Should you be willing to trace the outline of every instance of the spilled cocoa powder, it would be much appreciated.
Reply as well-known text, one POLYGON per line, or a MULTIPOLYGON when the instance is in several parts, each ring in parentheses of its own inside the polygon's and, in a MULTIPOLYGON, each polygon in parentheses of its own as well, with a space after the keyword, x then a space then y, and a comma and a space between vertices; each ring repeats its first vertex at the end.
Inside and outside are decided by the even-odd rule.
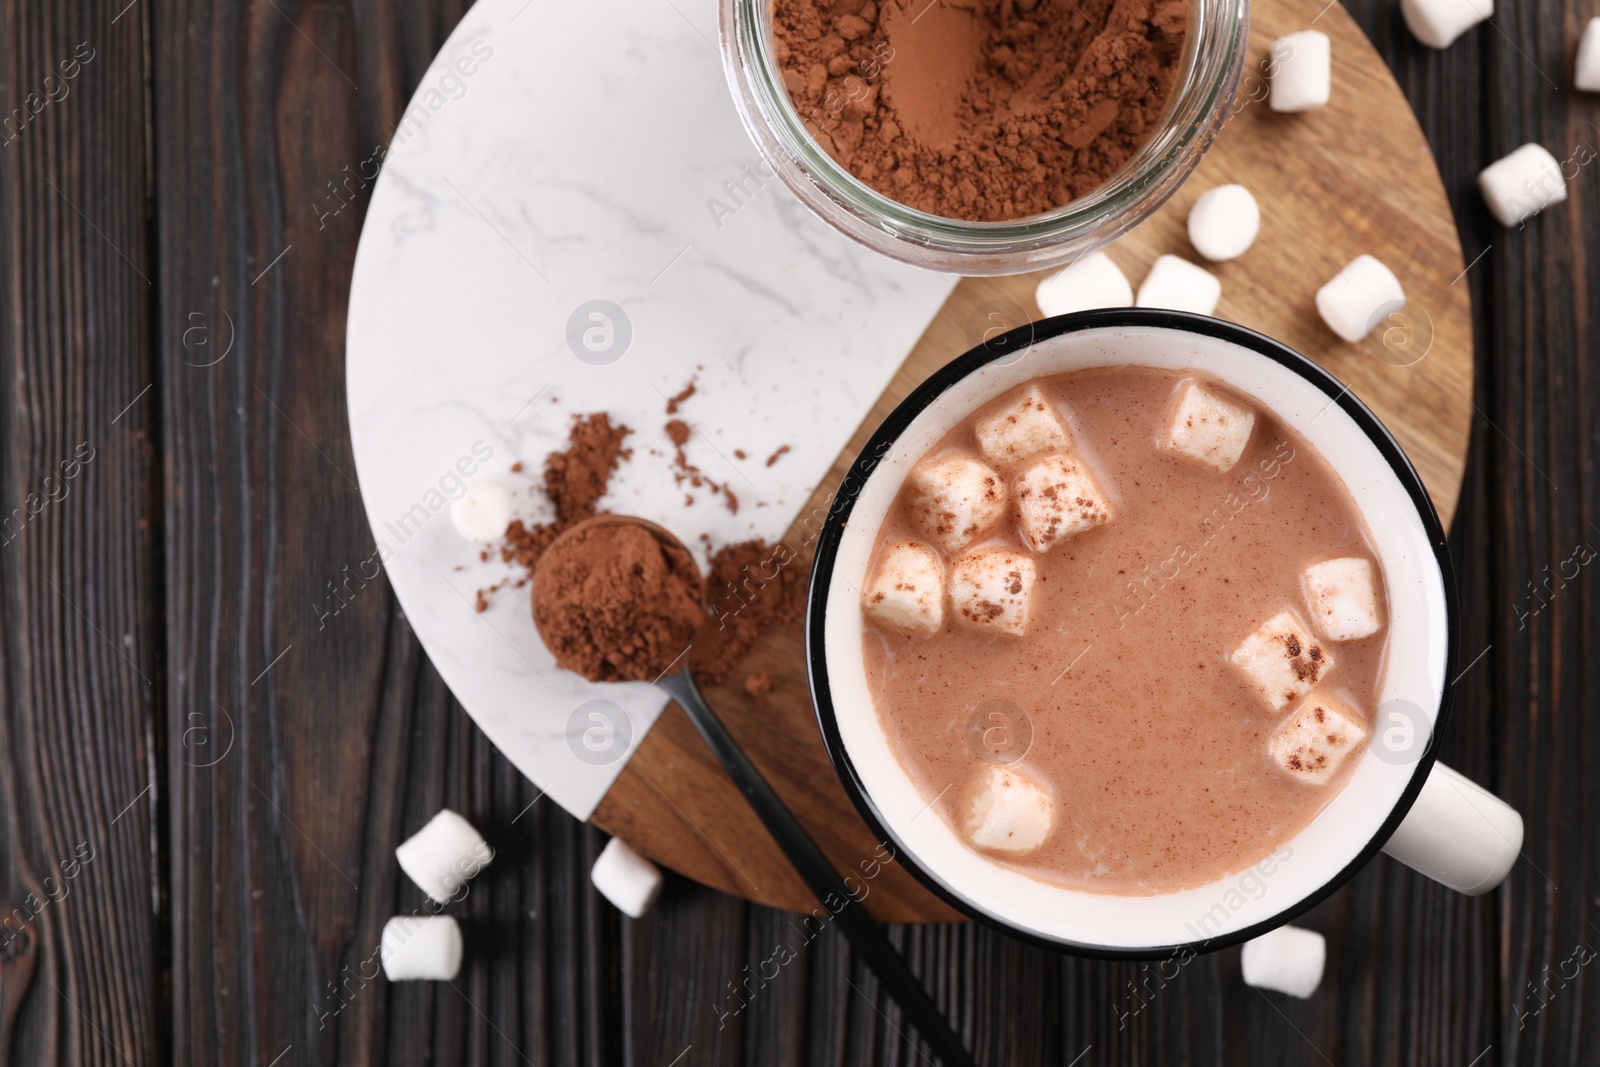
POLYGON ((1181 0, 774 0, 774 48, 791 101, 822 148, 869 186, 909 206, 944 217, 978 221, 1011 220, 1047 212, 1093 191, 1123 165, 1153 134, 1178 76, 1189 16, 1181 0))

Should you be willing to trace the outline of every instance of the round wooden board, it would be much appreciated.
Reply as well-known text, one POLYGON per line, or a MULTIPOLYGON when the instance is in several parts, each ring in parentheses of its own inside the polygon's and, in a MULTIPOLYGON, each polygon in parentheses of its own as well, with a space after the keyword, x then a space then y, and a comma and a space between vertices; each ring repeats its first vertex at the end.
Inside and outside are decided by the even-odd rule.
MULTIPOLYGON (((1232 116, 1195 175, 1161 211, 1108 251, 1132 281, 1140 279, 1158 254, 1172 253, 1196 260, 1183 226, 1191 203, 1205 190, 1228 182, 1249 186, 1262 207, 1262 233, 1246 256, 1212 268, 1224 286, 1217 315, 1279 338, 1327 367, 1383 418, 1420 471, 1446 524, 1453 514, 1464 468, 1472 411, 1472 324, 1462 256, 1450 207, 1425 138, 1389 69, 1342 7, 1317 0, 1258 0, 1253 13, 1245 78, 1232 116), (1361 345, 1344 345, 1323 326, 1313 305, 1315 291, 1360 252, 1375 254, 1395 271, 1411 300, 1406 309, 1361 345), (1324 109, 1297 115, 1274 115, 1264 103, 1263 63, 1274 38, 1313 25, 1332 38, 1333 101, 1324 109)), ((593 822, 664 866, 717 889, 781 908, 809 912, 815 902, 677 707, 668 707, 593 815, 593 822)), ((758 701, 743 693, 740 676, 706 694, 735 736, 842 871, 870 871, 877 844, 845 795, 826 757, 809 697, 799 625, 769 633, 752 653, 745 670, 769 672, 776 688, 758 701)), ((1034 276, 962 281, 801 515, 820 514, 867 434, 914 386, 981 336, 994 301, 1035 317, 1034 276)), ((886 922, 948 921, 961 918, 896 864, 865 880, 869 910, 886 922)), ((798 529, 788 542, 809 564, 810 546, 798 529)))

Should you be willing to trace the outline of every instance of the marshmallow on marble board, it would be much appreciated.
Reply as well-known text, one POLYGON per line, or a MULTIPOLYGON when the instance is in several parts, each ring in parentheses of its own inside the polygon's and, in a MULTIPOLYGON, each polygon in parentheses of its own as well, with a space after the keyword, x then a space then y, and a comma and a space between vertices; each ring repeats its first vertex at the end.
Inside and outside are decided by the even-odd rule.
POLYGON ((404 872, 437 903, 447 903, 456 896, 464 885, 493 859, 493 851, 472 824, 454 811, 443 809, 420 830, 395 849, 396 859, 404 872))
POLYGON ((1255 414, 1251 409, 1191 380, 1183 387, 1168 426, 1160 441, 1161 447, 1177 453, 1224 474, 1237 464, 1253 432, 1255 414))
POLYGON ((1333 657, 1308 631, 1292 612, 1282 611, 1272 617, 1245 638, 1230 656, 1230 660, 1274 710, 1280 710, 1292 701, 1303 698, 1333 666, 1333 657))
POLYGON ((504 487, 496 483, 486 481, 471 484, 462 496, 450 504, 450 519, 455 529, 463 538, 473 541, 494 541, 502 536, 510 522, 512 512, 510 495, 504 487))
POLYGON ((1006 515, 1007 503, 1004 483, 995 471, 969 455, 957 454, 919 465, 907 478, 911 489, 910 512, 926 534, 948 554, 957 551, 996 525, 1006 515))
POLYGON ((1314 692, 1274 732, 1269 743, 1272 756, 1286 774, 1302 782, 1319 786, 1335 774, 1346 757, 1366 740, 1366 731, 1359 717, 1346 703, 1314 692))
POLYGON ((1375 571, 1370 561, 1363 557, 1340 557, 1311 565, 1303 572, 1312 626, 1329 641, 1359 640, 1377 632, 1381 627, 1375 571))
POLYGON ((1478 179, 1479 189, 1494 217, 1505 227, 1515 227, 1552 205, 1567 200, 1567 192, 1561 165, 1551 153, 1539 144, 1529 142, 1482 170, 1478 179))
POLYGON ((1083 257, 1039 282, 1035 292, 1036 303, 1046 317, 1102 308, 1126 307, 1133 305, 1133 291, 1125 275, 1105 253, 1096 251, 1083 257))
POLYGON ((1012 494, 1016 500, 1019 522, 1024 539, 1035 552, 1045 552, 1069 538, 1110 521, 1111 511, 1109 500, 1085 464, 1074 456, 1058 453, 1040 458, 1018 475, 1012 486, 1012 494))
POLYGON ((1461 34, 1493 16, 1493 0, 1401 0, 1400 7, 1406 25, 1413 35, 1423 44, 1435 49, 1444 49, 1450 46, 1461 34))
POLYGON ((963 817, 963 831, 974 846, 997 851, 1020 853, 1034 850, 1046 839, 1053 825, 1054 802, 1044 787, 1032 778, 1008 766, 984 765, 969 787, 963 817))
POLYGON ((380 954, 383 970, 388 981, 427 980, 446 981, 454 979, 459 972, 463 954, 463 937, 457 920, 452 916, 415 915, 391 917, 383 929, 380 946, 380 954))
POLYGON ((1600 92, 1600 17, 1590 18, 1586 25, 1580 40, 1576 58, 1574 84, 1577 89, 1590 92, 1600 92))
POLYGON ((1331 48, 1329 38, 1318 30, 1304 30, 1280 38, 1271 45, 1272 60, 1275 66, 1270 78, 1269 107, 1275 112, 1285 113, 1311 110, 1328 104, 1331 91, 1331 48))
POLYGON ((1024 552, 1003 548, 977 549, 961 557, 952 564, 949 587, 951 604, 958 620, 968 626, 993 629, 1019 636, 1026 632, 1031 616, 1031 599, 1036 577, 1034 560, 1024 552))
POLYGON ((983 455, 989 462, 998 465, 1013 464, 1040 452, 1064 450, 1072 446, 1071 435, 1060 415, 1040 385, 1032 382, 1001 408, 974 421, 974 434, 983 455))
POLYGON ((1326 950, 1325 939, 1321 934, 1301 928, 1285 925, 1247 942, 1242 950, 1241 960, 1243 980, 1250 986, 1285 993, 1302 999, 1309 998, 1319 986, 1325 966, 1326 950))
POLYGON ((912 541, 903 541, 890 546, 882 554, 875 572, 863 593, 863 611, 895 631, 914 636, 931 636, 942 628, 945 593, 943 564, 938 554, 928 546, 912 541))
POLYGON ((639 919, 654 905, 663 885, 663 875, 657 866, 636 852, 620 838, 612 838, 602 851, 591 871, 591 880, 597 891, 630 918, 639 919))
POLYGON ((1356 257, 1315 293, 1315 306, 1330 330, 1346 342, 1358 344, 1392 313, 1404 307, 1406 300, 1403 288, 1391 270, 1373 256, 1363 254, 1356 257))
POLYGON ((1166 254, 1157 258, 1138 289, 1136 307, 1165 309, 1211 316, 1221 296, 1221 282, 1208 271, 1175 255, 1166 254))
POLYGON ((1259 205, 1249 189, 1240 184, 1229 184, 1210 189, 1199 197, 1188 213, 1187 230, 1191 243, 1201 256, 1212 262, 1222 262, 1236 258, 1249 249, 1259 232, 1261 219, 1259 205))

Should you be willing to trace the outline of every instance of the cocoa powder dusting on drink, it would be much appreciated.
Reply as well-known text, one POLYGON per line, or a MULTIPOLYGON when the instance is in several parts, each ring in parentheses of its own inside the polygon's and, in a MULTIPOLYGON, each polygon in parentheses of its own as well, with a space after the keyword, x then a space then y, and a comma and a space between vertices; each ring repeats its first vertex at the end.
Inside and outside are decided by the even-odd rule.
POLYGON ((1179 72, 1189 13, 1181 0, 775 0, 774 49, 792 102, 820 146, 867 185, 911 207, 945 217, 982 221, 1015 219, 1051 211, 1099 187, 1154 134, 1179 72))

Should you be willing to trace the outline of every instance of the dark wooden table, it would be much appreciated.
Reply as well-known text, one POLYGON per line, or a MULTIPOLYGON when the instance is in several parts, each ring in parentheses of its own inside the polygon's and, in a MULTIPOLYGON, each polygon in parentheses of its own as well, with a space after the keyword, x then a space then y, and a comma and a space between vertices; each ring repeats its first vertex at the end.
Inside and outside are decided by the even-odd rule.
MULTIPOLYGON (((728 990, 786 937, 786 916, 675 880, 646 921, 623 921, 587 883, 602 837, 543 801, 452 702, 382 582, 365 587, 334 620, 318 619, 330 583, 373 553, 353 474, 343 395, 344 313, 366 191, 351 210, 319 220, 326 187, 386 143, 408 97, 463 5, 419 0, 0 0, 0 367, 11 395, 0 416, 0 888, 39 939, 38 965, 20 1008, 11 1063, 150 1063, 837 1064, 924 1063, 874 982, 835 939, 824 936, 730 1017, 728 990), (457 982, 396 985, 368 978, 382 923, 422 899, 391 861, 394 844, 444 804, 468 814, 502 850, 464 905, 469 961, 457 982)), ((1600 260, 1599 142, 1600 99, 1567 89, 1576 38, 1593 5, 1503 4, 1494 21, 1442 55, 1416 45, 1390 0, 1361 0, 1356 11, 1419 110, 1459 216, 1478 324, 1477 430, 1452 546, 1463 579, 1470 674, 1443 755, 1523 810, 1526 856, 1496 895, 1467 900, 1381 859, 1305 920, 1329 938, 1328 978, 1309 1002, 1263 995, 1241 984, 1237 949, 1193 960, 1168 982, 1139 967, 1060 958, 969 925, 894 932, 987 1064, 1596 1064, 1600 1052, 1600 925, 1600 578, 1586 561, 1600 550, 1600 260), (1472 185, 1479 167, 1530 139, 1580 161, 1569 201, 1515 232, 1492 224, 1472 185)), ((0 1003, 22 984, 0 965, 0 1003)))

